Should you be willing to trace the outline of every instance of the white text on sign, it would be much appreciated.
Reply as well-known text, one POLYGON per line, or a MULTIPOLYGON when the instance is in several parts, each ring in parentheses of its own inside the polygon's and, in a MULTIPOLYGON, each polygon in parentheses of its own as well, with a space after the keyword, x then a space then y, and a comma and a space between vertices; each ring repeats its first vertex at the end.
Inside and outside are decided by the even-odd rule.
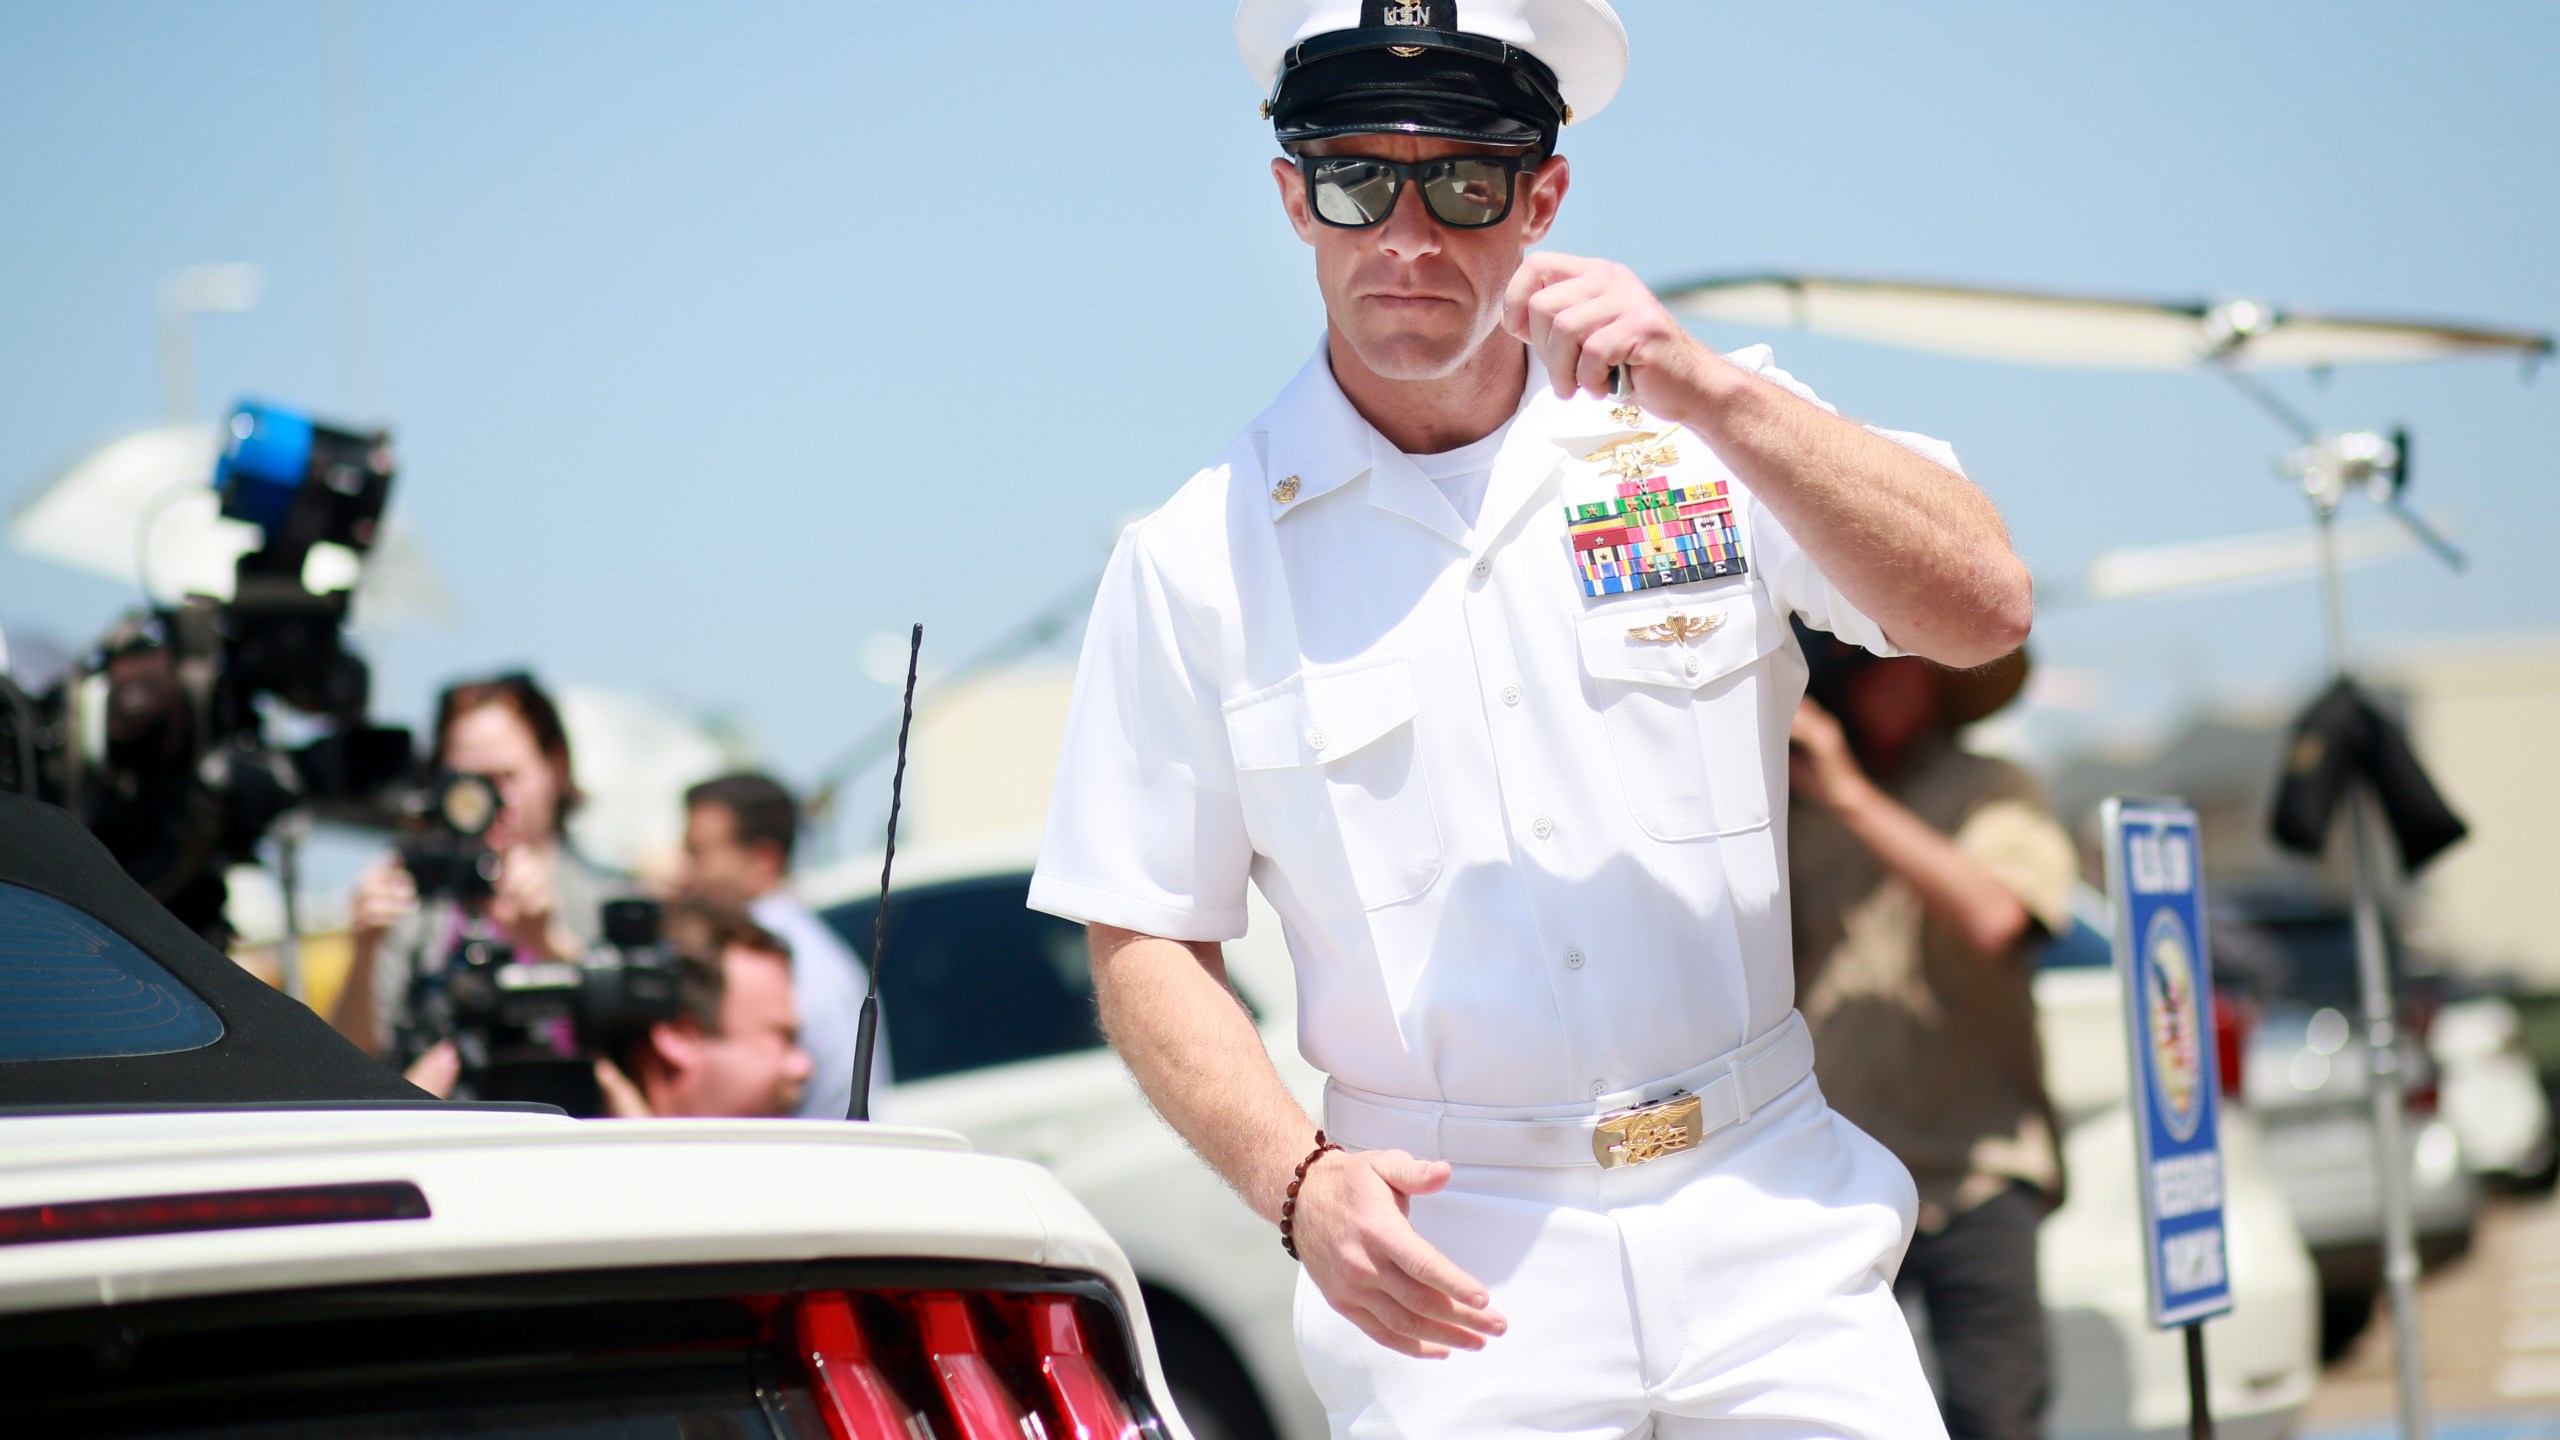
POLYGON ((2166 1289, 2171 1294, 2184 1294, 2220 1287, 2226 1279, 2222 1232, 2219 1226, 2210 1226, 2164 1238, 2161 1245, 2166 1289))
POLYGON ((2191 839, 2182 831, 2131 832, 2126 838, 2132 890, 2142 894, 2182 893, 2193 889, 2194 863, 2191 839))
POLYGON ((2218 1208, 2222 1202, 2219 1152, 2207 1151, 2158 1161, 2152 1167, 2155 1213, 2161 1220, 2173 1219, 2218 1208))

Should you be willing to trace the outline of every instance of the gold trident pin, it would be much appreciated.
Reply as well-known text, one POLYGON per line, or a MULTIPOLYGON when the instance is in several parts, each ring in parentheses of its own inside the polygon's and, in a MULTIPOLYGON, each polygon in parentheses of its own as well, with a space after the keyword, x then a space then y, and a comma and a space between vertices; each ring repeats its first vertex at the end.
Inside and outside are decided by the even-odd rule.
POLYGON ((1677 426, 1660 431, 1643 433, 1600 447, 1584 457, 1585 461, 1599 463, 1606 472, 1623 480, 1638 480, 1661 472, 1678 463, 1679 452, 1671 437, 1677 432, 1677 426))
POLYGON ((1682 612, 1673 612, 1662 621, 1651 625, 1628 629, 1628 638, 1641 641, 1687 644, 1692 640, 1710 634, 1720 626, 1723 617, 1720 613, 1694 617, 1682 612))

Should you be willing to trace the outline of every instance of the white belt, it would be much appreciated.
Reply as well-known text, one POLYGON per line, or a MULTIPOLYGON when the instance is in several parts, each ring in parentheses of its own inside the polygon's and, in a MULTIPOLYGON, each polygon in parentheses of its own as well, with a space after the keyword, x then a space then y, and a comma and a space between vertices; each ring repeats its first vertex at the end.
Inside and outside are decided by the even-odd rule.
POLYGON ((1708 1135, 1745 1121, 1812 1073, 1815 1051, 1802 1015, 1793 1011, 1780 1024, 1718 1058, 1642 1088, 1660 1098, 1632 1105, 1595 1102, 1595 1113, 1542 1117, 1378 1095, 1328 1080, 1324 1099, 1327 1137, 1357 1149, 1401 1149, 1421 1158, 1468 1164, 1545 1168, 1633 1165, 1695 1147, 1708 1135))

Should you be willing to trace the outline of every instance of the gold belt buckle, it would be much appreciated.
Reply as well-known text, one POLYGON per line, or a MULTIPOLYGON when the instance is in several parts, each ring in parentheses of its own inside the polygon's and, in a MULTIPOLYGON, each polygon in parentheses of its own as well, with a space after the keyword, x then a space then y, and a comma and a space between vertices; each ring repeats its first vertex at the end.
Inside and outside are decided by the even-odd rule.
POLYGON ((1614 1112, 1599 1119, 1592 1141, 1596 1161, 1605 1168, 1636 1165, 1697 1146, 1702 1141, 1701 1102, 1696 1094, 1681 1092, 1653 1104, 1614 1112))

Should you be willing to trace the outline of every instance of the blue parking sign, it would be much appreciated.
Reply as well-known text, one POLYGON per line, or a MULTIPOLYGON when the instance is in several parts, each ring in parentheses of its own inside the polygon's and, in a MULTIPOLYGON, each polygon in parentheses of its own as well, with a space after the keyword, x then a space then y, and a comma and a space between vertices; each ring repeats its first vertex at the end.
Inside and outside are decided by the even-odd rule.
POLYGON ((2194 1323, 2232 1308, 2222 1205, 2224 1168, 2218 1144, 2219 1070, 2215 1044, 2213 987, 2202 899, 2201 857, 2196 813, 2181 800, 2115 797, 2104 803, 2105 858, 2116 964, 2123 985, 2152 1322, 2162 1328, 2194 1323))

